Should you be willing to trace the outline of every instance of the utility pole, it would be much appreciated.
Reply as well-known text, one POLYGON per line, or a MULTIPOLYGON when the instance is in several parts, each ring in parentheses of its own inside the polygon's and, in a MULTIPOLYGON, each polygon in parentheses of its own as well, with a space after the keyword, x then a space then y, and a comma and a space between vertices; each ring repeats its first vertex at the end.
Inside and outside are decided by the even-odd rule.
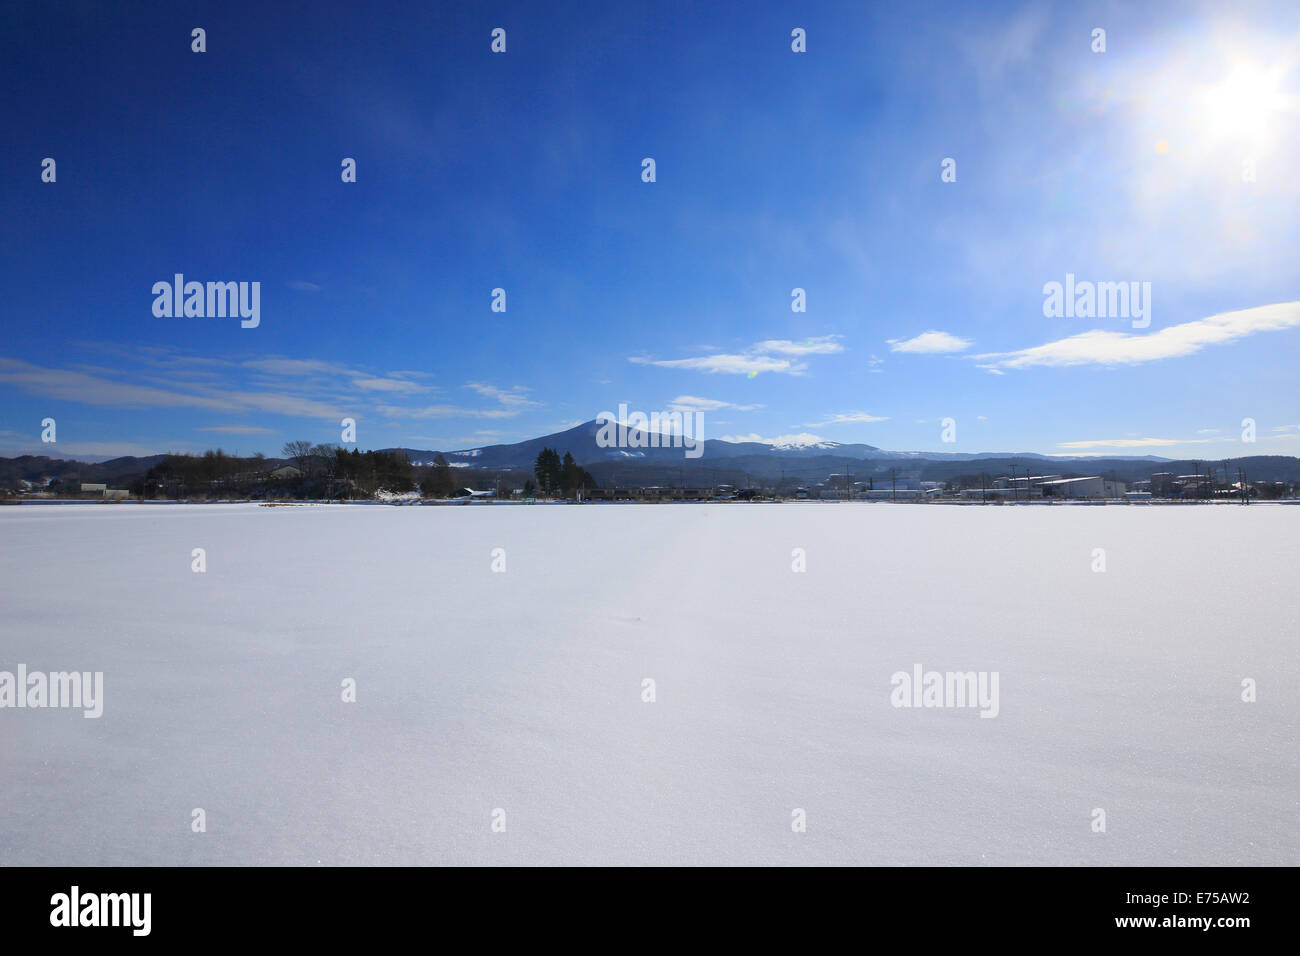
POLYGON ((896 502, 896 469, 891 468, 891 482, 892 486, 891 491, 891 501, 896 502))

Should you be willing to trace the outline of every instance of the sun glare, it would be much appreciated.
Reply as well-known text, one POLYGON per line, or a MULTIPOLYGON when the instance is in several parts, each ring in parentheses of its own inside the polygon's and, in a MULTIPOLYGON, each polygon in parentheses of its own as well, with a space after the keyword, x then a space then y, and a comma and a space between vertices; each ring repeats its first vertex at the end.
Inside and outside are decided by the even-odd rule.
POLYGON ((1266 71, 1243 65, 1234 69, 1224 81, 1206 92, 1204 106, 1205 129, 1213 135, 1255 139, 1264 137, 1271 131, 1284 105, 1284 100, 1278 88, 1278 78, 1266 71))

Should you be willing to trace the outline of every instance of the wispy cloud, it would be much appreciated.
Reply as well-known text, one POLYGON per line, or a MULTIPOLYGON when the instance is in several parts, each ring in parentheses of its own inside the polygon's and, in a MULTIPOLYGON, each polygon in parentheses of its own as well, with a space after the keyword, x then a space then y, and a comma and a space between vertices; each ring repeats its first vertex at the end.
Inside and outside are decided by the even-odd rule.
POLYGON ((629 361, 635 364, 688 369, 711 373, 755 375, 766 372, 798 375, 807 370, 807 364, 801 361, 793 360, 803 356, 833 354, 843 351, 843 346, 838 342, 839 336, 833 335, 807 339, 801 342, 790 340, 767 340, 757 343, 740 353, 718 353, 681 359, 661 360, 630 356, 629 361))
POLYGON ((129 384, 77 371, 47 368, 15 359, 0 358, 0 384, 10 385, 30 394, 67 401, 127 408, 183 407, 227 411, 239 406, 227 397, 190 394, 154 387, 129 384))
POLYGON ((635 364, 655 366, 665 368, 682 368, 713 373, 736 374, 756 374, 767 372, 798 374, 806 370, 807 365, 769 356, 719 353, 714 355, 672 360, 655 360, 639 357, 630 357, 629 361, 635 364))
POLYGON ((874 423, 888 420, 888 417, 876 416, 866 412, 856 411, 833 414, 823 422, 807 423, 807 427, 824 427, 830 425, 857 423, 874 423))
POLYGON ((788 340, 766 340, 755 344, 750 350, 757 353, 771 353, 796 356, 822 354, 834 354, 844 351, 843 346, 838 342, 839 336, 831 335, 807 339, 799 342, 788 340))
POLYGON ((483 396, 495 399, 503 405, 509 408, 521 409, 528 406, 537 406, 542 404, 529 399, 526 394, 528 390, 521 386, 514 386, 510 389, 505 389, 489 384, 475 382, 466 384, 464 387, 472 390, 483 396))
POLYGON ((1037 366, 1110 365, 1130 365, 1193 354, 1208 346, 1225 344, 1256 333, 1282 330, 1300 325, 1300 302, 1288 302, 1217 314, 1203 319, 1167 327, 1155 333, 1140 335, 1117 331, 1093 330, 1041 345, 1011 352, 986 354, 971 356, 986 368, 1024 368, 1037 366))
MULTIPOLYGON (((150 372, 158 366, 159 356, 145 355, 144 370, 121 368, 113 377, 76 369, 49 368, 16 359, 0 357, 0 386, 11 386, 32 395, 71 402, 128 409, 192 409, 227 414, 252 412, 316 420, 359 418, 373 412, 392 419, 445 417, 508 418, 540 403, 528 398, 522 385, 507 389, 475 382, 464 387, 495 401, 495 407, 475 408, 449 403, 399 406, 394 399, 434 391, 434 387, 418 384, 396 374, 376 375, 328 361, 275 357, 226 364, 225 374, 213 381, 207 375, 160 378, 150 372), (385 404, 375 404, 376 394, 392 398, 385 404), (136 382, 121 380, 134 374, 136 382)), ((170 367, 178 364, 173 355, 160 357, 170 367)), ((231 426, 214 425, 212 431, 228 431, 231 426)), ((257 435, 268 432, 229 432, 257 435)))
POLYGON ((953 353, 963 351, 973 344, 970 340, 942 331, 930 330, 909 339, 893 339, 887 340, 892 352, 927 354, 953 353))
POLYGON ((496 419, 513 417, 519 413, 519 409, 499 408, 478 409, 455 405, 443 404, 421 406, 408 406, 380 405, 375 409, 381 414, 392 419, 408 419, 449 418, 458 417, 496 419))
POLYGON ((250 360, 243 362, 243 367, 273 375, 286 376, 332 375, 360 376, 364 374, 337 363, 312 359, 294 359, 273 357, 264 359, 250 360))
POLYGON ((233 424, 229 425, 210 426, 197 428, 196 430, 206 432, 214 432, 241 435, 268 434, 277 434, 276 429, 258 426, 233 424))
POLYGON ((365 377, 352 379, 351 384, 355 387, 369 391, 377 391, 393 393, 414 394, 430 391, 430 387, 421 385, 404 378, 384 377, 365 377))
POLYGON ((703 411, 713 411, 725 409, 730 409, 738 411, 752 411, 764 408, 762 404, 752 404, 742 405, 714 399, 710 399, 687 395, 681 395, 668 402, 668 408, 672 411, 690 412, 703 411))

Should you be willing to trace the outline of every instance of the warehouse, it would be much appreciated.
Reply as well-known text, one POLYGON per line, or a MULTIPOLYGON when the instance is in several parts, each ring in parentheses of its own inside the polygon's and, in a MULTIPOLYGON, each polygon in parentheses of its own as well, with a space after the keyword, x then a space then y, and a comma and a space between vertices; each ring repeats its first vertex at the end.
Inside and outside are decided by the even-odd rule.
POLYGON ((1041 484, 1043 496, 1049 498, 1079 499, 1083 498, 1092 499, 1119 498, 1126 492, 1126 484, 1098 476, 1088 477, 1066 478, 1046 481, 1041 484))

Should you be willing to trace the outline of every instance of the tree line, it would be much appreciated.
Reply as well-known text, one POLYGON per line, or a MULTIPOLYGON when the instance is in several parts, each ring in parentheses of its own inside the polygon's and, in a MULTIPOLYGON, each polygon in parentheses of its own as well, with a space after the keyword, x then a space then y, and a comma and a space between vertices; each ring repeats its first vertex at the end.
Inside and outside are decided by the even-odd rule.
POLYGON ((526 484, 524 490, 526 495, 530 495, 536 490, 547 496, 559 496, 572 499, 581 489, 598 487, 597 483, 589 473, 575 462, 570 452, 565 451, 562 460, 557 450, 544 447, 537 457, 534 467, 535 487, 531 481, 526 484))
POLYGON ((245 457, 228 454, 221 449, 209 450, 200 455, 171 453, 127 486, 133 495, 146 498, 251 497, 318 499, 370 498, 381 490, 399 493, 418 491, 424 497, 447 498, 460 489, 452 470, 440 454, 430 465, 414 465, 404 451, 363 451, 302 441, 286 442, 282 450, 285 465, 261 454, 245 457))

